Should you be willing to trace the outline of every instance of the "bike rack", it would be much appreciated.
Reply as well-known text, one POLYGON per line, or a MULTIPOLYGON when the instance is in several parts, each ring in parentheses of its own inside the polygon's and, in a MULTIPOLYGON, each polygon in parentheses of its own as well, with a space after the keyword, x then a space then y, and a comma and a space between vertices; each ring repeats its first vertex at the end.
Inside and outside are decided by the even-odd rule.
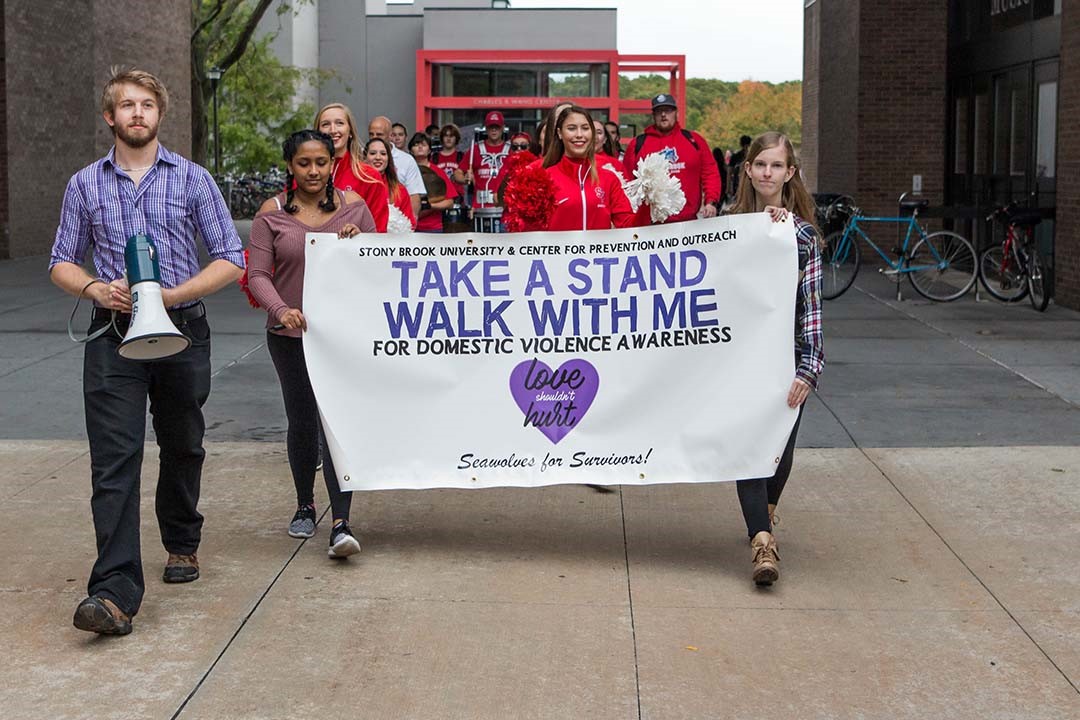
MULTIPOLYGON (((898 198, 898 204, 897 217, 903 217, 903 210, 902 205, 904 200, 911 195, 921 195, 921 193, 916 193, 912 191, 904 191, 898 198)), ((902 274, 897 274, 896 279, 896 299, 898 303, 903 301, 901 286, 902 274)), ((897 234, 896 247, 901 247, 903 242, 904 224, 897 224, 897 234)), ((912 213, 917 219, 918 215, 918 210, 913 208, 912 213)))

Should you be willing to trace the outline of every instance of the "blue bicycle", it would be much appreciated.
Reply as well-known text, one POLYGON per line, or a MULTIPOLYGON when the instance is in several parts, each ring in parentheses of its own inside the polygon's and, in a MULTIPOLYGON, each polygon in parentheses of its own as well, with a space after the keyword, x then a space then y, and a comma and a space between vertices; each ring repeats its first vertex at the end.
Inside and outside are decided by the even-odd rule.
POLYGON ((865 217, 849 198, 839 198, 825 212, 826 217, 848 215, 843 230, 826 235, 822 257, 823 271, 822 294, 824 299, 836 299, 851 286, 860 268, 861 260, 858 238, 862 239, 877 252, 886 265, 878 270, 886 275, 906 275, 912 286, 919 294, 933 301, 952 301, 966 294, 976 282, 977 264, 974 247, 966 238, 948 231, 929 233, 918 223, 918 213, 929 205, 925 199, 901 201, 901 208, 912 213, 906 217, 865 217), (907 224, 907 230, 900 247, 893 248, 895 259, 878 247, 861 227, 859 223, 882 223, 907 224))

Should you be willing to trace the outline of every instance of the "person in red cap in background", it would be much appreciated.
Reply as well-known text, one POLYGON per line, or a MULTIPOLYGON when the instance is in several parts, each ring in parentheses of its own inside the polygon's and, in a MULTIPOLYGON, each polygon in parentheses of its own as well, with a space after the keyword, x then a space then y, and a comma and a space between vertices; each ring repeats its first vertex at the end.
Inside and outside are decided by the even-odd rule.
POLYGON ((454 179, 459 182, 474 184, 475 190, 472 208, 491 208, 496 206, 495 197, 497 187, 495 180, 510 149, 510 143, 504 138, 504 118, 501 112, 491 110, 485 117, 485 128, 486 134, 484 142, 473 144, 463 164, 454 174, 454 179))
MULTIPOLYGON (((673 95, 662 93, 653 97, 651 101, 654 124, 647 127, 644 133, 631 140, 627 145, 624 157, 625 176, 629 180, 633 179, 638 159, 657 153, 663 153, 671 163, 671 176, 679 180, 687 202, 682 211, 667 218, 666 223, 693 220, 699 216, 708 218, 717 216, 716 204, 720 200, 721 183, 718 169, 707 143, 700 134, 682 128, 677 119, 677 105, 673 95)), ((638 211, 639 225, 650 225, 650 212, 646 203, 638 211)))

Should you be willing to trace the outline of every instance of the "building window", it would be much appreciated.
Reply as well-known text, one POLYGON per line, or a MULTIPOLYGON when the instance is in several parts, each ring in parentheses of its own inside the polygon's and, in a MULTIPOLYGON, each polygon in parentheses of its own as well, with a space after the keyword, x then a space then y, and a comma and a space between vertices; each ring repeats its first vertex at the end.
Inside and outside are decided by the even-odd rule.
POLYGON ((954 138, 954 174, 966 174, 968 170, 967 163, 969 138, 968 133, 968 97, 959 97, 955 99, 954 138))
POLYGON ((1057 81, 1051 81, 1038 84, 1037 95, 1036 178, 1055 178, 1055 171, 1057 100, 1057 81))
POLYGON ((1009 120, 1011 116, 1007 80, 1005 76, 999 76, 994 79, 993 91, 994 95, 993 144, 993 152, 992 173, 996 175, 1004 175, 1008 173, 1008 153, 1010 134, 1009 120))
POLYGON ((438 97, 602 97, 609 95, 609 77, 608 66, 604 64, 572 64, 568 65, 542 64, 502 65, 463 64, 459 65, 437 65, 433 74, 433 96, 438 97))
POLYGON ((1024 176, 1028 157, 1027 132, 1027 123, 1028 101, 1027 94, 1012 89, 1010 93, 1010 159, 1009 164, 1011 176, 1024 176))
POLYGON ((974 120, 973 171, 975 175, 984 175, 988 173, 988 156, 989 122, 990 118, 989 107, 989 96, 987 92, 981 92, 975 95, 974 110, 974 120))

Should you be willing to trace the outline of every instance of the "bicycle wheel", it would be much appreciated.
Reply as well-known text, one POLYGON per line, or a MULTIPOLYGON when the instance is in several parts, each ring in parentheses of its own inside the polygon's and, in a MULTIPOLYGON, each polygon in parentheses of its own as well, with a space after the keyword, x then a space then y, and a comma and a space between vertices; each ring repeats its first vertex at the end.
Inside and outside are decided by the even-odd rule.
POLYGON ((835 299, 844 293, 852 284, 859 270, 861 258, 858 244, 854 233, 850 233, 846 242, 842 231, 837 231, 827 236, 822 254, 822 298, 828 300, 835 299))
POLYGON ((923 237, 915 244, 907 261, 905 272, 914 289, 928 299, 942 302, 955 300, 968 292, 976 281, 977 265, 974 249, 968 240, 953 232, 941 231, 923 237))
POLYGON ((1038 251, 1032 248, 1028 260, 1027 286, 1029 291, 1029 299, 1034 309, 1040 312, 1045 311, 1049 303, 1050 297, 1047 291, 1047 285, 1042 263, 1038 251))
POLYGON ((997 244, 986 249, 979 258, 978 271, 981 282, 991 296, 1004 302, 1015 302, 1023 299, 1029 293, 1022 267, 1013 251, 1006 260, 1002 244, 997 244))

